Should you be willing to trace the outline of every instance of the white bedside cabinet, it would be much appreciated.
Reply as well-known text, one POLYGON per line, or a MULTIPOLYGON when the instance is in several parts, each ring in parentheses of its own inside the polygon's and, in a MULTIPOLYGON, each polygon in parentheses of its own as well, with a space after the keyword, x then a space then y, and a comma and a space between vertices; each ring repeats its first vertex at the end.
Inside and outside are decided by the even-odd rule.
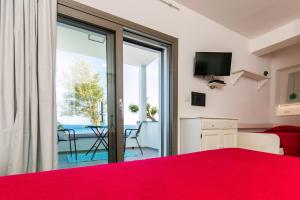
POLYGON ((180 118, 180 154, 200 151, 224 148, 230 148, 237 147, 237 135, 238 121, 237 119, 217 118, 180 118))

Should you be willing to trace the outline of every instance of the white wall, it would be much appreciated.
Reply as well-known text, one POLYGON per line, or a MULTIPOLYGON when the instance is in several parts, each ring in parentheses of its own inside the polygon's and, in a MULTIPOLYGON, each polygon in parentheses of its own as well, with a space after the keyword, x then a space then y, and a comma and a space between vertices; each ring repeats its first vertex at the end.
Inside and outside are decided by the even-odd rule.
POLYGON ((249 54, 249 40, 246 38, 228 29, 189 9, 177 4, 180 8, 180 12, 154 0, 128 0, 124 1, 116 0, 75 0, 77 1, 109 13, 140 24, 179 38, 179 116, 198 116, 221 117, 239 117, 241 122, 253 122, 266 123, 270 122, 269 89, 269 83, 260 91, 256 91, 256 82, 247 79, 243 79, 235 86, 231 86, 230 82, 223 90, 211 90, 207 88, 206 82, 198 78, 193 77, 193 65, 194 55, 196 51, 232 51, 233 55, 232 70, 236 70, 241 68, 245 68, 261 74, 264 70, 269 70, 270 60, 267 58, 259 58, 249 54), (204 108, 190 106, 190 91, 203 92, 207 94, 207 106, 204 108))
POLYGON ((300 116, 293 116, 277 117, 275 114, 275 109, 278 104, 279 104, 280 100, 280 95, 279 90, 280 86, 279 75, 278 70, 280 70, 288 68, 295 66, 300 65, 300 44, 296 44, 298 45, 294 45, 273 53, 272 64, 272 69, 271 76, 274 77, 271 81, 271 119, 273 123, 280 124, 285 124, 296 125, 300 126, 300 116))

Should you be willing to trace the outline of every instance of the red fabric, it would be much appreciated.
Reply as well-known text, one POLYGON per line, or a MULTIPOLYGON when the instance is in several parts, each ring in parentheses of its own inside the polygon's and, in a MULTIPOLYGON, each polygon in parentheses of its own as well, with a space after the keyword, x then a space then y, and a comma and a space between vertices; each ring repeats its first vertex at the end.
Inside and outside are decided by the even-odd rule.
POLYGON ((280 140, 280 144, 284 151, 284 155, 295 156, 300 157, 300 127, 292 126, 279 126, 272 128, 265 131, 265 133, 275 134, 279 136, 280 140))
POLYGON ((264 132, 300 132, 300 127, 287 125, 280 125, 282 126, 277 126, 269 129, 264 132))
POLYGON ((299 185, 300 175, 300 159, 295 157, 281 156, 240 149, 224 149, 190 154, 186 155, 140 161, 63 170, 52 171, 32 174, 0 177, 0 199, 3 200, 72 200, 175 200, 191 200, 195 199, 216 200, 281 200, 300 199, 300 193, 299 185))

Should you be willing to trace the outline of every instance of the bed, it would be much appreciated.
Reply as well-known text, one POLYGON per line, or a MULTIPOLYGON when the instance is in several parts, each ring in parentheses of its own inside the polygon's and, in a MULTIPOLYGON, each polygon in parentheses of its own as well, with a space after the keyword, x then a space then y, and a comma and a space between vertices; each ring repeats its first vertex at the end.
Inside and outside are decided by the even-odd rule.
POLYGON ((238 133, 237 142, 237 147, 239 148, 252 150, 262 152, 277 154, 283 155, 283 150, 281 150, 280 145, 280 139, 278 135, 269 133, 268 134, 262 133, 244 132, 240 132, 238 133))
POLYGON ((156 159, 87 167, 52 171, 29 174, 0 177, 0 199, 7 200, 23 199, 38 200, 97 200, 107 199, 112 200, 149 200, 206 199, 213 200, 218 199, 227 200, 283 200, 296 199, 300 197, 299 183, 300 177, 300 159, 298 158, 258 152, 254 151, 238 149, 222 149, 156 159))
POLYGON ((264 133, 266 133, 275 134, 279 136, 280 140, 280 147, 283 148, 284 155, 300 157, 300 127, 292 126, 276 126, 265 131, 264 133))

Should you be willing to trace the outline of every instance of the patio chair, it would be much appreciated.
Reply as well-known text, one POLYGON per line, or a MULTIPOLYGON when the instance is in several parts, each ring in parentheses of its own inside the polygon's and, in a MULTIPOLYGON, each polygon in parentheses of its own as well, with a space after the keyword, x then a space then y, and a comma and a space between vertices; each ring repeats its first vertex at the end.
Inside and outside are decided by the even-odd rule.
POLYGON ((124 134, 125 141, 124 144, 124 151, 125 153, 126 146, 126 142, 127 138, 131 139, 135 139, 139 148, 140 151, 143 156, 143 152, 141 147, 138 141, 138 139, 137 139, 140 133, 141 129, 143 123, 141 122, 140 122, 137 128, 129 128, 125 129, 124 134))
POLYGON ((62 141, 68 141, 69 143, 69 147, 71 155, 71 157, 73 156, 72 143, 73 140, 74 148, 75 158, 77 161, 77 150, 76 141, 77 139, 75 134, 75 130, 73 129, 67 129, 60 125, 61 126, 56 126, 58 127, 57 132, 57 144, 62 141), (62 133, 64 134, 59 134, 62 133), (67 138, 66 136, 67 133, 67 138))

